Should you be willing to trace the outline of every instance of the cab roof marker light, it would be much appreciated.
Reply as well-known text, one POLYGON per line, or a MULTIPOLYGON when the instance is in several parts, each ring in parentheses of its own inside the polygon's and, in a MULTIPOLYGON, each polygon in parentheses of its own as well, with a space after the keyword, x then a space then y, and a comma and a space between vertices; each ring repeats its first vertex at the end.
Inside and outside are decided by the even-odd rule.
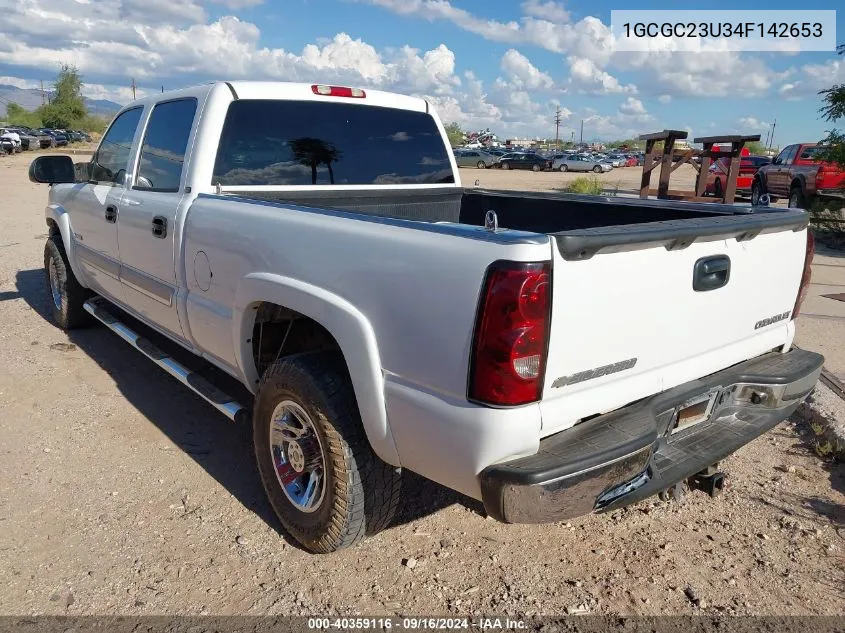
POLYGON ((366 94, 365 91, 359 88, 354 88, 338 86, 320 85, 311 85, 312 91, 315 95, 357 98, 366 98, 366 94))

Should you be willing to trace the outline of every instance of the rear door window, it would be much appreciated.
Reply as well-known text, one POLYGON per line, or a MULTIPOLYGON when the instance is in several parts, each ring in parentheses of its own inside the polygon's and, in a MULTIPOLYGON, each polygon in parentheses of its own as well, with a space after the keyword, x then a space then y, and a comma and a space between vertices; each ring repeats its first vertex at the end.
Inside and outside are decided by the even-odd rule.
POLYGON ((377 185, 455 183, 446 146, 432 116, 425 113, 390 108, 335 102, 264 100, 238 100, 229 106, 216 159, 212 183, 225 186, 274 185, 377 185))
POLYGON ((175 192, 179 190, 184 160, 197 107, 197 100, 193 98, 163 102, 155 105, 148 124, 141 150, 135 188, 164 192, 175 192))

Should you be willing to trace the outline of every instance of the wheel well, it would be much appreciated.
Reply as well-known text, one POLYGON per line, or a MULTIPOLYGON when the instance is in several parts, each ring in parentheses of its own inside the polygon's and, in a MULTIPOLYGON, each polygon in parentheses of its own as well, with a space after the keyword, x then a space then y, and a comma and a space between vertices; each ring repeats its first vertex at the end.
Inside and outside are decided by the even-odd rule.
POLYGON ((46 221, 48 228, 48 234, 50 237, 54 237, 58 236, 61 241, 61 232, 59 228, 57 223, 52 218, 48 218, 46 221))
POLYGON ((790 190, 797 187, 803 191, 804 189, 804 182, 799 178, 794 178, 790 185, 790 190))
POLYGON ((320 351, 340 351, 340 347, 331 333, 316 321, 292 309, 269 302, 262 302, 255 306, 256 315, 251 339, 253 358, 258 375, 262 375, 268 366, 281 357, 302 353, 320 351))

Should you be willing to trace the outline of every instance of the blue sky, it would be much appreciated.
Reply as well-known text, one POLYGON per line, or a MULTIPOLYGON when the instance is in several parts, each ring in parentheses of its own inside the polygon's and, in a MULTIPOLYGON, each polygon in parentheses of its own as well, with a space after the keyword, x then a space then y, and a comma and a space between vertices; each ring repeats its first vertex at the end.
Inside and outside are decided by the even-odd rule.
MULTIPOLYGON (((260 79, 337 82, 427 96, 443 118, 469 129, 491 128, 502 136, 553 136, 552 116, 559 105, 564 116, 563 137, 577 136, 583 118, 585 140, 620 138, 666 128, 688 129, 693 136, 743 132, 766 134, 769 124, 777 119, 776 144, 818 139, 830 125, 818 118, 818 90, 845 81, 845 58, 829 51, 796 54, 732 52, 621 53, 610 51, 608 33, 611 9, 755 9, 760 2, 642 0, 632 7, 629 3, 535 0, 0 0, 0 82, 31 88, 52 79, 60 62, 74 63, 82 70, 90 96, 128 102, 133 76, 142 93, 218 79, 260 79)), ((845 42, 845 9, 837 15, 837 41, 845 42)), ((795 9, 795 3, 775 0, 766 4, 768 9, 795 9)), ((816 0, 808 8, 837 9, 836 1, 816 0)))

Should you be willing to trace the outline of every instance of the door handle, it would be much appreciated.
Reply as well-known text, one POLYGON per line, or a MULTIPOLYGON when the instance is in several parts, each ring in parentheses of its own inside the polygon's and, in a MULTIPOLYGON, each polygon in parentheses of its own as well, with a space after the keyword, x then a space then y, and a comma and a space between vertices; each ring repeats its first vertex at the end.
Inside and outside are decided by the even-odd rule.
POLYGON ((107 205, 105 209, 105 220, 110 223, 115 223, 117 219, 117 208, 113 205, 107 205))
POLYGON ((728 282, 730 277, 730 260, 728 256, 724 255, 720 255, 698 259, 694 265, 693 284, 694 291, 700 292, 712 290, 725 286, 728 282))
POLYGON ((162 216, 155 216, 152 221, 152 234, 156 237, 162 239, 166 237, 167 233, 167 219, 162 216))

